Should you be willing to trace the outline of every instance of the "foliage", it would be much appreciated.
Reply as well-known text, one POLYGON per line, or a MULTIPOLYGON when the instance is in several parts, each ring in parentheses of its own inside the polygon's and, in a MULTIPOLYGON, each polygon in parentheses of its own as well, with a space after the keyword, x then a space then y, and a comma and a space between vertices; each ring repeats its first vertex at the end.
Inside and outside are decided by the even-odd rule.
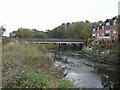
POLYGON ((17 31, 12 31, 14 32, 9 33, 9 36, 13 38, 17 37, 16 34, 17 31))
POLYGON ((8 37, 4 36, 2 36, 2 44, 6 44, 10 42, 12 40, 8 37))
POLYGON ((3 36, 4 32, 6 32, 6 30, 2 25, 0 28, 0 37, 3 36))
POLYGON ((48 31, 48 36, 51 38, 66 38, 81 39, 86 39, 91 37, 92 33, 91 30, 92 32, 91 28, 92 30, 92 24, 87 22, 83 23, 85 22, 77 22, 75 23, 70 23, 64 24, 64 23, 61 25, 57 27, 50 31, 48 31))
POLYGON ((70 22, 64 23, 63 23, 59 26, 58 26, 51 30, 47 29, 49 30, 46 30, 46 32, 40 31, 36 29, 31 29, 33 30, 22 28, 20 28, 16 31, 14 31, 10 33, 10 37, 14 37, 25 38, 27 37, 32 38, 57 38, 72 39, 88 39, 92 37, 92 27, 95 25, 103 24, 105 22, 101 21, 95 22, 94 23, 90 22, 87 20, 85 22, 81 21, 80 22, 76 22, 68 23, 70 22))
POLYGON ((41 31, 35 31, 33 32, 34 36, 32 37, 37 38, 47 38, 47 34, 45 32, 41 31))
POLYGON ((25 28, 19 28, 16 33, 16 36, 20 38, 29 38, 33 36, 32 30, 31 32, 29 29, 25 28))
POLYGON ((10 33, 9 34, 10 37, 14 38, 18 37, 19 38, 47 38, 47 34, 45 32, 36 30, 37 29, 32 29, 32 30, 25 28, 20 28, 16 31, 14 31, 10 33))
POLYGON ((72 83, 71 83, 67 81, 62 80, 61 77, 62 76, 61 72, 56 69, 53 65, 51 60, 47 55, 43 53, 42 49, 37 49, 39 48, 43 48, 43 46, 38 47, 34 45, 25 45, 23 44, 19 45, 11 42, 8 44, 3 46, 2 51, 3 54, 2 55, 3 63, 2 68, 2 82, 3 88, 64 88, 73 87, 72 83))

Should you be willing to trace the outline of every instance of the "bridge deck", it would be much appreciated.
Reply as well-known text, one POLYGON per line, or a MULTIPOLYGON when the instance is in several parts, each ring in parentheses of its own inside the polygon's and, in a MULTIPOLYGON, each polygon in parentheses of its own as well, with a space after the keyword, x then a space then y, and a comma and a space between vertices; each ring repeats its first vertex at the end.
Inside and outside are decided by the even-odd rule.
POLYGON ((56 44, 65 44, 63 43, 68 44, 82 44, 86 41, 85 40, 75 39, 40 39, 36 38, 38 39, 32 38, 33 39, 29 38, 31 39, 14 39, 20 42, 27 42, 25 41, 30 42, 32 42, 38 44, 53 44, 51 43, 56 44))
POLYGON ((45 44, 64 44, 62 43, 69 44, 83 44, 85 42, 35 42, 33 43, 45 44))

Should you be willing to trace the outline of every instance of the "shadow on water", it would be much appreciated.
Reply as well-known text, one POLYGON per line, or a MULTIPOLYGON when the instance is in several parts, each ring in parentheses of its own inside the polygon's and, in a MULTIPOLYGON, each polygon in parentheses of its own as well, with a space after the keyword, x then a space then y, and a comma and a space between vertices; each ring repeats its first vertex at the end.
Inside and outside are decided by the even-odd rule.
POLYGON ((76 86, 74 87, 80 88, 78 87, 93 88, 109 88, 118 87, 119 84, 118 79, 118 69, 116 67, 108 65, 100 64, 99 63, 90 61, 82 57, 77 55, 76 57, 76 55, 72 56, 71 53, 75 53, 79 51, 80 50, 71 49, 73 50, 64 49, 60 49, 62 50, 56 51, 54 53, 55 58, 54 63, 54 64, 57 68, 62 70, 65 75, 66 76, 62 79, 66 79, 72 82, 76 86))

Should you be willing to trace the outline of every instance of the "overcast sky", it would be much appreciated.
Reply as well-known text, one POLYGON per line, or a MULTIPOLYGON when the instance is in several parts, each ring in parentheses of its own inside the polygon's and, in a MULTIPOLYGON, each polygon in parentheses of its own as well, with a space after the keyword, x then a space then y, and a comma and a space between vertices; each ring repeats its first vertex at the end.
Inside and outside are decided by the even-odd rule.
POLYGON ((21 27, 25 28, 36 29, 45 31, 46 29, 50 29, 50 30, 62 24, 62 23, 82 21, 88 20, 91 22, 98 21, 102 20, 105 21, 105 19, 114 17, 114 16, 118 15, 118 3, 120 0, 0 0, 0 26, 4 24, 7 31, 6 35, 9 35, 9 32, 16 30, 21 27))

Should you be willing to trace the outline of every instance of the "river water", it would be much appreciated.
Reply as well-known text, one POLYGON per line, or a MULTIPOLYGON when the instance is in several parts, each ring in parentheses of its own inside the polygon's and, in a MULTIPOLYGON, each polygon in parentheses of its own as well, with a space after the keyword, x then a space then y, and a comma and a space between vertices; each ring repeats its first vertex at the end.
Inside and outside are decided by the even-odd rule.
POLYGON ((113 66, 102 64, 100 64, 96 62, 89 61, 89 60, 78 55, 72 55, 69 53, 68 55, 68 52, 62 52, 58 54, 55 54, 54 52, 54 57, 58 57, 59 55, 59 60, 58 58, 54 58, 54 63, 55 67, 56 67, 61 70, 62 70, 65 75, 66 76, 62 79, 68 80, 72 82, 73 82, 75 88, 81 88, 79 87, 88 88, 108 88, 109 85, 111 85, 111 88, 114 83, 118 82, 118 75, 117 68, 116 68, 113 66))

